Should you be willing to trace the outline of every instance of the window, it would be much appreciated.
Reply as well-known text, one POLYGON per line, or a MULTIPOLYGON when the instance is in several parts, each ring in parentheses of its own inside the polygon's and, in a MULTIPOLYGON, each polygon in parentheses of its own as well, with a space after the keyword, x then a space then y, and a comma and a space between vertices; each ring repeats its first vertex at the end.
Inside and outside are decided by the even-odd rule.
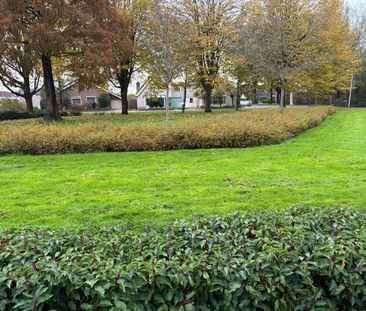
POLYGON ((96 97, 86 97, 87 104, 95 104, 96 102, 96 97))
POLYGON ((193 103, 193 98, 190 98, 189 102, 192 103, 193 103))
POLYGON ((77 98, 72 98, 71 101, 73 105, 81 105, 81 98, 79 97, 77 98))

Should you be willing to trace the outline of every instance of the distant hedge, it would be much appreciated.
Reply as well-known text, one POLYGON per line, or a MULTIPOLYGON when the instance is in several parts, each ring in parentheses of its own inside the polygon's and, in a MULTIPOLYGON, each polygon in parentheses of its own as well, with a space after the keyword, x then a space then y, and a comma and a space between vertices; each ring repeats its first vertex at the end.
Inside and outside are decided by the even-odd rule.
POLYGON ((65 123, 59 124, 34 124, 22 125, 12 124, 0 129, 0 153, 11 153, 48 154, 77 152, 81 153, 99 151, 152 151, 182 149, 192 149, 245 147, 279 143, 286 139, 294 137, 308 129, 317 126, 329 115, 336 111, 331 107, 315 107, 311 108, 300 108, 290 109, 281 115, 276 109, 246 112, 242 113, 228 113, 214 115, 207 119, 199 118, 186 120, 181 123, 175 124, 168 128, 163 125, 150 125, 146 124, 121 126, 113 124, 89 124, 69 125, 65 123))
POLYGON ((324 208, 293 208, 286 210, 250 213, 242 216, 236 215, 230 218, 199 218, 193 221, 179 221, 163 230, 147 229, 141 234, 125 227, 90 229, 78 232, 65 230, 61 231, 28 230, 3 232, 0 238, 0 310, 208 310, 364 310, 366 301, 366 209, 324 208))
POLYGON ((44 116, 44 115, 41 111, 32 113, 25 111, 5 110, 4 111, 0 111, 0 121, 9 120, 25 119, 34 118, 39 118, 44 116))

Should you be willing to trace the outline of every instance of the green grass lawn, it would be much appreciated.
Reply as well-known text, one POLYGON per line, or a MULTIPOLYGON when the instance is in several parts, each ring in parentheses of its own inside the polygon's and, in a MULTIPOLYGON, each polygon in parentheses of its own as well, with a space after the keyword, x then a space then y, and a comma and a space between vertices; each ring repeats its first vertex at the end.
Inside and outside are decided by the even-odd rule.
POLYGON ((264 209, 297 206, 329 206, 338 205, 354 207, 366 207, 366 110, 340 111, 320 126, 305 133, 298 138, 279 145, 242 149, 199 150, 185 151, 130 153, 103 153, 44 156, 31 156, 17 155, 0 157, 0 227, 45 226, 54 228, 65 227, 78 227, 90 224, 98 225, 117 224, 127 220, 139 225, 163 225, 177 218, 190 217, 194 214, 226 214, 256 208, 264 209))

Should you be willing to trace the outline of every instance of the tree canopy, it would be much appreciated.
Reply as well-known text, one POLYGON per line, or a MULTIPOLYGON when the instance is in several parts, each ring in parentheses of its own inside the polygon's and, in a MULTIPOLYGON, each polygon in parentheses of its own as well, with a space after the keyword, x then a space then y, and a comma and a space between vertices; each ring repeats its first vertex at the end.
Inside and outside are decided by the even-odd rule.
POLYGON ((52 59, 65 57, 69 58, 68 64, 70 71, 81 87, 85 87, 95 83, 100 83, 105 81, 107 77, 103 68, 111 66, 114 62, 113 49, 118 48, 123 49, 127 55, 129 51, 128 32, 128 24, 126 18, 117 12, 115 2, 106 0, 97 1, 89 0, 68 1, 64 0, 32 0, 28 1, 18 0, 0 0, 0 7, 4 9, 0 19, 2 37, 4 41, 2 46, 9 44, 21 44, 34 52, 34 58, 40 60, 42 65, 47 105, 47 112, 50 118, 57 119, 59 115, 56 98, 52 59), (21 34, 20 41, 12 42, 10 34, 14 33, 14 29, 21 34), (125 29, 125 35, 121 35, 121 29, 125 29), (118 36, 114 35, 118 29, 118 36))

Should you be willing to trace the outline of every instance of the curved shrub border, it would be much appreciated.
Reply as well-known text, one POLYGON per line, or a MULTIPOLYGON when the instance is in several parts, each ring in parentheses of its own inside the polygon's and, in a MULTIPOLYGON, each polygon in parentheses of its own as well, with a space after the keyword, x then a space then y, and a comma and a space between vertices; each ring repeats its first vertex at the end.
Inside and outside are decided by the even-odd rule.
POLYGON ((135 125, 121 126, 110 124, 82 124, 77 126, 48 124, 19 125, 13 124, 0 128, 0 153, 4 154, 15 153, 44 154, 69 153, 76 152, 81 153, 99 151, 154 151, 180 149, 197 149, 235 147, 245 147, 279 143, 286 139, 294 137, 308 129, 317 126, 329 115, 335 111, 333 107, 292 108, 281 114, 276 110, 253 111, 244 113, 218 114, 206 119, 190 119, 168 128, 162 125, 135 125))
POLYGON ((366 210, 335 208, 292 209, 273 212, 259 212, 228 218, 198 219, 194 221, 178 221, 162 231, 148 229, 143 233, 135 233, 125 227, 90 229, 82 232, 31 230, 3 232, 0 239, 0 310, 233 310, 363 310, 366 303, 366 210))

